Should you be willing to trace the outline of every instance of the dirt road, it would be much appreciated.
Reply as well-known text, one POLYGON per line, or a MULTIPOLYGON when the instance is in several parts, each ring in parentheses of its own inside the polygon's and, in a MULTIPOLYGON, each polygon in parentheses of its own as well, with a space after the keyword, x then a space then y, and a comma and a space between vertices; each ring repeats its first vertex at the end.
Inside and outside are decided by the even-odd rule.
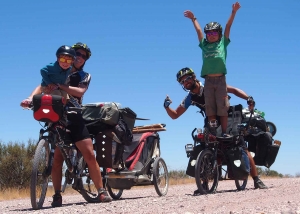
POLYGON ((196 184, 188 184, 184 185, 170 186, 167 196, 163 197, 159 197, 155 191, 154 186, 150 186, 146 188, 137 188, 129 190, 124 190, 123 194, 121 199, 113 201, 107 204, 87 204, 79 194, 73 195, 63 195, 63 207, 57 208, 51 208, 52 197, 46 198, 43 209, 34 211, 31 207, 29 198, 20 200, 0 201, 0 207, 1 213, 79 213, 113 213, 167 213, 173 214, 212 213, 295 213, 300 213, 300 178, 285 178, 283 179, 263 179, 264 183, 270 188, 266 190, 255 190, 252 179, 249 179, 247 187, 245 191, 237 191, 233 180, 220 181, 216 194, 207 195, 193 196, 193 192, 196 188, 196 184))

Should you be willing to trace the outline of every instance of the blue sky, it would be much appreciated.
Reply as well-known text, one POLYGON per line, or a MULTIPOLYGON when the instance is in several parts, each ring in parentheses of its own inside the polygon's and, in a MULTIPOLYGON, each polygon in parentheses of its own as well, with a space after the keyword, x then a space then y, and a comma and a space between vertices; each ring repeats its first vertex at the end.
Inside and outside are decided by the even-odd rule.
MULTIPOLYGON (((150 118, 150 121, 137 121, 135 125, 166 123, 167 132, 160 132, 162 155, 170 170, 185 169, 188 161, 184 148, 185 144, 192 142, 190 133, 196 127, 203 128, 203 120, 196 107, 190 107, 186 113, 176 120, 169 118, 162 105, 167 93, 173 101, 171 107, 175 109, 187 94, 176 81, 175 73, 183 67, 192 67, 199 77, 202 64, 201 54, 196 33, 190 20, 183 16, 184 10, 192 10, 203 28, 205 24, 211 21, 219 21, 224 28, 230 14, 233 1, 190 1, 160 1, 156 0, 148 1, 44 1, 11 1, 2 2, 1 7, 0 37, 2 48, 0 52, 1 64, 1 88, 0 92, 2 103, 0 118, 1 124, 0 139, 4 142, 14 141, 25 142, 30 138, 37 139, 40 126, 34 119, 31 111, 24 110, 18 105, 41 82, 40 69, 47 64, 55 61, 55 51, 61 45, 66 44, 71 45, 79 41, 88 44, 92 51, 92 56, 84 68, 93 75, 90 87, 84 98, 84 103, 107 101, 113 101, 121 103, 123 107, 129 107, 136 112, 139 117, 150 118)), ((228 67, 227 83, 243 90, 254 97, 257 109, 265 112, 267 120, 276 124, 278 131, 274 138, 282 141, 282 145, 272 169, 284 174, 300 173, 299 160, 300 144, 298 138, 300 115, 299 110, 299 93, 300 67, 298 50, 300 46, 298 23, 300 19, 299 14, 300 4, 299 0, 275 1, 254 1, 240 1, 241 6, 232 25, 230 36, 231 42, 228 48, 227 69, 228 67)), ((246 107, 246 102, 232 95, 231 104, 242 104, 246 107)))

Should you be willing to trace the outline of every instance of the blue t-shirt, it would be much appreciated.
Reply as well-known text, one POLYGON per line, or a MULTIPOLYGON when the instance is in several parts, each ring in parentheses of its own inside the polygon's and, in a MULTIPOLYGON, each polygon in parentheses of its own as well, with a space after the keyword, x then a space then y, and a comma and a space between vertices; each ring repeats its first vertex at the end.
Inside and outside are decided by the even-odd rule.
POLYGON ((60 67, 58 62, 56 61, 55 63, 51 63, 43 68, 42 68, 40 72, 42 76, 42 79, 41 86, 46 86, 50 84, 65 84, 66 80, 69 75, 72 68, 71 66, 68 70, 64 70, 60 67))

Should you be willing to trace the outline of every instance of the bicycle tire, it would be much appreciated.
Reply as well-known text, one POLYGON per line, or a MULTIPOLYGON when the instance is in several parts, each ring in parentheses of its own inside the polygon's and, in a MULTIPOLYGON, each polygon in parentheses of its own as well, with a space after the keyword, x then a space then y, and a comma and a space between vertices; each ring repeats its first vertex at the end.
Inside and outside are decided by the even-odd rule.
POLYGON ((162 157, 157 157, 154 162, 153 165, 153 183, 156 191, 159 196, 164 196, 167 194, 169 185, 169 179, 168 170, 165 162, 162 157), (162 168, 164 171, 161 175, 161 171, 162 168), (162 187, 161 185, 162 183, 162 187))
POLYGON ((219 172, 218 167, 217 168, 216 166, 214 170, 214 165, 213 159, 214 155, 212 151, 207 149, 201 151, 197 158, 195 168, 195 176, 196 184, 198 189, 201 194, 208 194, 213 193, 216 191, 218 184, 218 170, 219 172), (210 186, 211 181, 212 185, 210 186))
MULTIPOLYGON (((88 203, 99 203, 98 191, 94 184, 90 182, 92 181, 90 176, 89 175, 89 174, 82 177, 77 181, 80 182, 81 182, 81 187, 78 191, 82 196, 88 203), (83 179, 85 176, 86 180, 84 183, 83 179)), ((78 165, 77 169, 80 170, 82 170, 82 173, 85 169, 86 171, 88 170, 87 167, 86 162, 85 162, 83 157, 80 157, 79 162, 78 160, 78 165)))
POLYGON ((241 191, 244 190, 245 190, 247 184, 248 178, 247 179, 241 180, 235 179, 235 184, 237 188, 237 190, 241 191), (243 184, 240 183, 241 181, 242 183, 243 184))
POLYGON ((110 187, 108 183, 106 185, 107 190, 109 194, 113 199, 118 200, 121 198, 123 191, 123 189, 115 189, 110 187))
POLYGON ((277 130, 276 126, 273 122, 267 121, 266 124, 269 130, 273 137, 276 133, 277 131, 277 130))
POLYGON ((31 204, 33 209, 38 209, 42 208, 45 198, 47 192, 48 184, 50 176, 45 174, 44 172, 45 172, 48 166, 50 154, 50 150, 48 141, 44 139, 41 139, 38 144, 36 148, 34 157, 33 161, 33 165, 31 175, 30 190, 31 204))

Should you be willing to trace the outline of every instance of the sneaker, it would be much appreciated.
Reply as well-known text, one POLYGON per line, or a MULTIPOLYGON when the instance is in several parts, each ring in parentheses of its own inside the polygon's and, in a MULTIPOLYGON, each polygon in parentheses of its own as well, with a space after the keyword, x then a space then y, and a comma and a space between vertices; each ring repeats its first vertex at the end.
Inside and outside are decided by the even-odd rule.
POLYGON ((259 189, 257 188, 262 189, 268 189, 268 187, 259 179, 256 181, 254 181, 254 185, 255 189, 259 189))
POLYGON ((99 191, 99 195, 97 196, 99 196, 99 200, 101 203, 106 202, 111 202, 112 200, 108 195, 107 191, 103 188, 102 187, 99 191))
POLYGON ((53 198, 53 202, 51 204, 52 207, 61 207, 62 205, 62 197, 60 193, 54 193, 56 194, 52 196, 53 198))

